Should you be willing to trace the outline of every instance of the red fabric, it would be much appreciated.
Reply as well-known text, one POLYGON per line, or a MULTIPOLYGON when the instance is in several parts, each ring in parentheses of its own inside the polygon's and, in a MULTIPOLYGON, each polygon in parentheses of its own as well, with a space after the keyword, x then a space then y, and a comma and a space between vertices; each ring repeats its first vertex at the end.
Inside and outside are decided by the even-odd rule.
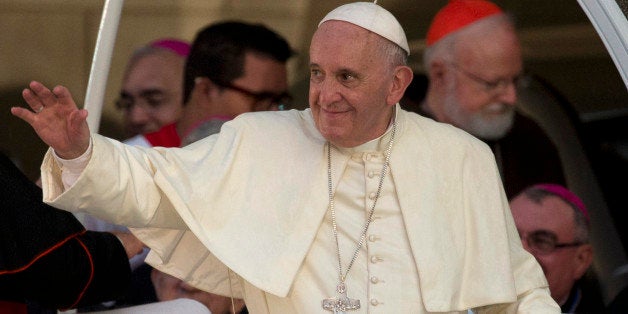
POLYGON ((90 274, 87 282, 75 301, 75 302, 66 309, 63 310, 66 310, 71 309, 76 307, 83 297, 85 293, 91 284, 94 276, 94 262, 91 254, 89 250, 85 244, 79 238, 75 238, 83 248, 84 249, 89 261, 90 265, 90 274))
POLYGON ((445 36, 481 19, 499 13, 503 11, 496 5, 488 1, 482 0, 452 0, 436 14, 427 33, 426 40, 428 46, 433 44, 445 36))
POLYGON ((0 314, 26 314, 28 313, 27 309, 27 305, 24 303, 20 303, 0 300, 0 314))
POLYGON ((165 126, 156 132, 144 134, 144 136, 150 144, 154 147, 160 146, 161 147, 181 147, 181 139, 176 130, 176 124, 173 123, 165 126))

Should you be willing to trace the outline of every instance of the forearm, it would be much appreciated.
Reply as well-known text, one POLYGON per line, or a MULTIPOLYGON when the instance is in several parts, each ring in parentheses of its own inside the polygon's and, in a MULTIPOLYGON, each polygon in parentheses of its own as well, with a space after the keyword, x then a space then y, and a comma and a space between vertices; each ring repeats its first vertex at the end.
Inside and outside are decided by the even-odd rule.
POLYGON ((176 193, 166 194, 156 178, 158 170, 154 163, 168 163, 157 151, 139 149, 93 134, 91 151, 75 160, 58 162, 50 150, 46 156, 42 165, 42 179, 44 194, 44 201, 56 207, 73 212, 84 212, 109 222, 131 227, 183 228, 184 225, 174 210, 168 197, 177 197, 176 193))

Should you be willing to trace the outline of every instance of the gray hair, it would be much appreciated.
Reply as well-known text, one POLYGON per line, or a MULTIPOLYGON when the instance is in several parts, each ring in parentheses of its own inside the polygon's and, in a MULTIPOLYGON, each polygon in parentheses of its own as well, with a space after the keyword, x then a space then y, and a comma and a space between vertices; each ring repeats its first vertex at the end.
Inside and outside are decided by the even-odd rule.
POLYGON ((423 55, 423 66, 427 72, 434 60, 441 60, 449 62, 455 61, 456 57, 456 53, 457 45, 465 38, 472 34, 483 34, 488 30, 497 28, 506 25, 515 28, 514 20, 512 16, 504 13, 487 17, 459 30, 447 35, 440 40, 425 49, 423 55))
MULTIPOLYGON (((176 53, 166 48, 161 47, 157 46, 146 45, 136 49, 132 54, 128 62, 126 68, 126 72, 133 68, 138 61, 146 57, 160 53, 170 53, 176 56, 178 56, 176 53)), ((179 56, 180 58, 185 59, 185 57, 179 56)))
POLYGON ((408 54, 405 50, 398 45, 378 35, 377 36, 377 43, 376 41, 377 50, 380 55, 389 66, 391 70, 392 69, 397 66, 403 66, 407 65, 408 54))

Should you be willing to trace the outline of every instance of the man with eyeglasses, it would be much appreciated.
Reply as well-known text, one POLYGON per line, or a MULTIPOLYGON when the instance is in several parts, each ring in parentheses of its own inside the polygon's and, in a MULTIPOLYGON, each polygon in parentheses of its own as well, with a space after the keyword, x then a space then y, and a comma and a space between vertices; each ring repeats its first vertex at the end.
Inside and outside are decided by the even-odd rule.
POLYGON ((285 39, 278 34, 262 25, 231 21, 225 21, 210 25, 198 32, 186 63, 183 78, 183 96, 184 108, 180 119, 175 123, 164 126, 158 131, 138 136, 126 143, 149 147, 153 146, 176 147, 188 144, 219 131, 223 123, 243 113, 250 112, 286 109, 292 100, 288 90, 286 62, 294 53, 285 39))
MULTIPOLYGON (((427 47, 424 53, 424 67, 429 80, 425 99, 412 101, 420 104, 416 110, 421 114, 442 122, 451 124, 468 132, 489 144, 495 155, 507 195, 509 199, 524 188, 537 182, 549 182, 565 184, 562 166, 555 146, 535 122, 515 111, 518 83, 523 71, 520 44, 510 17, 494 4, 483 0, 452 0, 435 15, 427 34, 427 47)), ((412 97, 412 91, 406 97, 412 97)))
POLYGON ((516 226, 523 243, 523 247, 535 257, 541 266, 548 281, 551 294, 555 301, 560 305, 563 313, 598 313, 603 312, 604 308, 599 292, 593 290, 589 291, 589 287, 578 283, 579 279, 583 277, 592 262, 593 254, 592 246, 588 243, 589 225, 589 218, 587 210, 580 198, 561 185, 553 184, 537 184, 524 190, 510 202, 511 209, 516 226))

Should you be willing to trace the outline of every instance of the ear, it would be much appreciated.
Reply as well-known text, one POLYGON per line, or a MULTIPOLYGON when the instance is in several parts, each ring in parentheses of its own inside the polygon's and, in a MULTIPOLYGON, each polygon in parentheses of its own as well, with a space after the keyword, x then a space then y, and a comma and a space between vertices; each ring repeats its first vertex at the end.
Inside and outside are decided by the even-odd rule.
POLYGON ((446 80, 447 66, 444 60, 440 59, 436 59, 431 62, 427 71, 429 78, 429 83, 431 87, 437 89, 443 87, 441 86, 446 86, 446 80))
POLYGON ((574 276, 576 280, 582 277, 590 266, 592 262, 593 256, 593 250, 591 244, 584 244, 577 248, 576 257, 575 261, 576 265, 575 269, 574 276))
POLYGON ((191 94, 198 100, 211 100, 218 96, 219 92, 218 87, 208 78, 204 77, 198 77, 194 79, 195 84, 191 94))
POLYGON ((406 89, 409 85, 413 77, 413 73, 411 69, 407 66, 397 66, 394 70, 393 75, 393 79, 390 91, 387 100, 388 105, 395 105, 403 96, 406 89))

